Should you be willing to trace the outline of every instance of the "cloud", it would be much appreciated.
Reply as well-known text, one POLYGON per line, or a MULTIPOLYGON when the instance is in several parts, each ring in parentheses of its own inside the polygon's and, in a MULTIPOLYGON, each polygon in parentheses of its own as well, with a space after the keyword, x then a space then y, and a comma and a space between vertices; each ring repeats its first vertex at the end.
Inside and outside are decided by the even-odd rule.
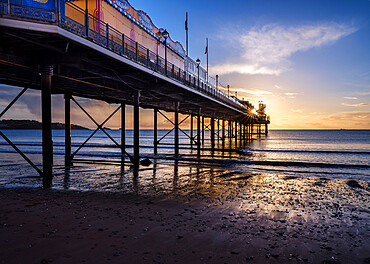
POLYGON ((304 111, 301 109, 291 109, 289 110, 295 113, 301 113, 304 111))
POLYGON ((274 75, 280 75, 282 72, 282 70, 276 69, 272 69, 268 67, 261 67, 260 65, 256 64, 223 64, 219 65, 216 65, 212 67, 210 67, 210 73, 213 74, 229 74, 235 72, 242 74, 249 74, 253 75, 257 74, 274 75))
POLYGON ((269 95, 273 94, 271 93, 273 92, 263 90, 251 89, 244 89, 245 92, 251 94, 258 96, 269 95))
MULTIPOLYGON (((227 63, 218 65, 211 67, 210 72, 213 74, 226 74, 234 72, 242 74, 257 74, 278 75, 289 69, 290 62, 288 59, 294 54, 301 51, 306 51, 310 49, 332 44, 341 38, 351 34, 357 30, 356 28, 342 24, 336 23, 327 23, 319 25, 306 25, 286 27, 280 25, 272 24, 253 28, 248 31, 231 35, 234 45, 240 45, 242 56, 238 62, 234 63, 227 63)), ((224 38, 230 38, 229 34, 223 34, 224 38)))
POLYGON ((278 89, 281 89, 282 87, 278 85, 275 84, 274 87, 278 89))
POLYGON ((293 99, 298 95, 300 94, 298 93, 287 92, 287 93, 284 94, 289 98, 293 99))
POLYGON ((359 98, 355 97, 343 97, 344 99, 351 100, 356 100, 359 98))
POLYGON ((368 105, 370 104, 366 103, 352 104, 342 103, 342 105, 352 107, 369 106, 368 105))
MULTIPOLYGON (((230 92, 238 92, 239 95, 247 95, 245 94, 257 96, 272 95, 273 93, 269 91, 263 90, 253 89, 249 89, 234 87, 230 87, 230 92)), ((223 87, 218 87, 221 89, 225 92, 227 93, 227 88, 223 87)))
POLYGON ((363 127, 368 128, 370 127, 370 112, 368 111, 356 111, 352 112, 343 112, 332 114, 325 118, 322 119, 328 121, 333 121, 336 123, 348 124, 347 125, 355 122, 359 122, 363 124, 363 127))

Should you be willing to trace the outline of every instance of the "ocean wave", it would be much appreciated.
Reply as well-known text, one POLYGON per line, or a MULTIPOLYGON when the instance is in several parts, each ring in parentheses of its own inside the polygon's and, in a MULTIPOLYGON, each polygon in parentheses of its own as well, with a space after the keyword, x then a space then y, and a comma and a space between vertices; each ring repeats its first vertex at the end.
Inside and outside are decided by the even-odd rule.
MULTIPOLYGON (((309 167, 332 168, 343 168, 370 169, 370 165, 360 164, 353 164, 331 163, 314 162, 296 161, 287 161, 265 160, 243 160, 236 158, 223 158, 219 159, 205 158, 198 158, 184 157, 176 158, 172 156, 162 155, 151 155, 153 154, 146 155, 144 154, 140 157, 146 157, 154 159, 161 159, 185 161, 201 162, 225 165, 241 164, 250 165, 274 166, 279 167, 309 167)), ((121 157, 121 154, 116 152, 104 153, 104 154, 96 152, 86 153, 79 153, 78 156, 103 157, 117 158, 121 157)), ((26 154, 42 154, 42 152, 33 150, 33 151, 28 150, 23 152, 26 154)), ((15 151, 7 150, 1 150, 0 148, 0 153, 15 153, 15 151)), ((56 151, 53 155, 64 155, 64 152, 60 152, 56 151)))
POLYGON ((370 169, 370 165, 356 164, 343 164, 327 163, 311 162, 289 161, 274 161, 268 160, 264 161, 252 160, 225 159, 212 159, 190 158, 182 158, 179 160, 194 161, 225 164, 235 164, 258 165, 269 166, 292 167, 309 167, 332 168, 351 168, 366 169, 370 169))
POLYGON ((281 153, 301 153, 320 154, 352 154, 370 155, 370 152, 368 151, 348 151, 328 150, 267 150, 249 149, 241 149, 243 150, 238 150, 238 152, 246 154, 249 154, 255 152, 265 152, 274 153, 272 152, 281 153))

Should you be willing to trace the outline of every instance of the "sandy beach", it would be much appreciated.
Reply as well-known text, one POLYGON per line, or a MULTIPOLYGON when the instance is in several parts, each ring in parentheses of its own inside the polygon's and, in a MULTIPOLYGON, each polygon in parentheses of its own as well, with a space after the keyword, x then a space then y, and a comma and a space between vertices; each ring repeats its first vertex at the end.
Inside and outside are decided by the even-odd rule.
POLYGON ((159 190, 141 194, 132 193, 61 190, 46 190, 39 188, 5 188, 0 190, 0 263, 205 263, 370 263, 370 209, 369 184, 365 181, 353 181, 311 177, 280 176, 276 174, 257 175, 238 171, 199 168, 196 175, 180 175, 176 190, 168 191, 159 190), (196 176, 198 180, 188 180, 196 176))

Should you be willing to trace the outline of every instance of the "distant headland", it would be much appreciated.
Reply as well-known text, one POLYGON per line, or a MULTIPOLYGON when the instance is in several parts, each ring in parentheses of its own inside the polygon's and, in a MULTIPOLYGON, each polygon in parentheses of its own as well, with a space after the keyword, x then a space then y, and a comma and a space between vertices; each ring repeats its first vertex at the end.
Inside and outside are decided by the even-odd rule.
MULTIPOLYGON (((0 120, 0 129, 41 129, 42 127, 42 123, 38 121, 34 120, 14 120, 10 119, 8 120, 0 120)), ((65 124, 61 123, 52 123, 52 129, 65 129, 65 124)), ((72 124, 70 129, 89 130, 88 128, 81 126, 72 124)))

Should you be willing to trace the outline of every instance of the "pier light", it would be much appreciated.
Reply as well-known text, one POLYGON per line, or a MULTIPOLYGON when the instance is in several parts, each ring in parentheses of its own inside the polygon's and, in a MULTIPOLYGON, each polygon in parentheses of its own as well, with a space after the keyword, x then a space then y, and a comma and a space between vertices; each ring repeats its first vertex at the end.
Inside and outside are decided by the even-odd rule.
POLYGON ((166 40, 169 36, 169 34, 166 29, 162 32, 162 35, 165 40, 166 42, 166 40))
POLYGON ((200 86, 200 81, 199 74, 200 66, 200 62, 201 62, 199 58, 196 60, 198 71, 198 89, 200 86))
POLYGON ((162 32, 162 37, 164 38, 165 52, 165 74, 167 77, 167 39, 169 36, 169 34, 166 29, 162 32))

